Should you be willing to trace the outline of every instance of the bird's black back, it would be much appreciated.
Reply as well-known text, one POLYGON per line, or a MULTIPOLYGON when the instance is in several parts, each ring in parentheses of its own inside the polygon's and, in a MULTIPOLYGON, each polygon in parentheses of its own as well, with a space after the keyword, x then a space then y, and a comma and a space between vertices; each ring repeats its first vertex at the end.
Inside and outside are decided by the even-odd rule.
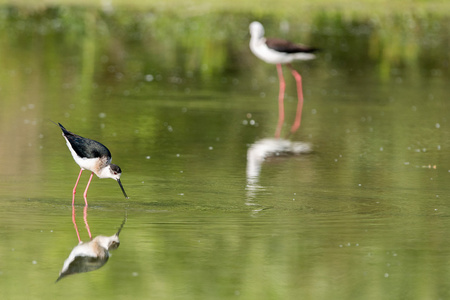
POLYGON ((292 43, 292 42, 276 38, 266 38, 266 43, 268 47, 277 51, 287 53, 312 53, 317 51, 320 49, 298 44, 292 43))
POLYGON ((85 158, 97 158, 107 156, 105 157, 111 158, 111 154, 108 148, 102 144, 96 141, 86 138, 82 137, 71 132, 67 130, 59 123, 58 124, 62 130, 64 135, 67 139, 78 156, 85 158))

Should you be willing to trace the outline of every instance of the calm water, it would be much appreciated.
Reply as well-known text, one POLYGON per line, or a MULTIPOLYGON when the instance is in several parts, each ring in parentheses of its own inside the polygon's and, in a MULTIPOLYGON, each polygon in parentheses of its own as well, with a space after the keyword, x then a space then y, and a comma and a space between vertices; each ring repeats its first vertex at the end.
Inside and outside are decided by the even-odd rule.
MULTIPOLYGON (((277 120, 278 81, 275 67, 258 60, 248 51, 248 25, 257 15, 222 13, 184 18, 145 11, 117 11, 113 13, 81 8, 57 8, 35 11, 3 7, 0 16, 0 166, 0 236, 0 288, 3 299, 94 299, 380 299, 445 299, 449 297, 450 226, 449 189, 450 172, 448 18, 408 15, 390 19, 391 27, 374 20, 345 20, 337 15, 313 14, 308 24, 268 15, 262 18, 268 35, 278 35, 324 48, 316 60, 294 65, 303 76, 305 103, 301 129, 289 140, 312 145, 313 151, 308 154, 271 156, 260 162, 260 172, 247 177, 247 153, 257 141, 273 137, 277 120), (84 219, 82 193, 89 175, 83 174, 77 196, 76 221, 83 241, 90 240, 84 224, 86 220, 93 235, 113 235, 127 216, 120 237, 121 244, 102 268, 91 272, 73 275, 55 283, 65 260, 78 242, 72 221, 71 192, 79 171, 58 129, 51 121, 60 122, 69 130, 106 144, 123 171, 122 182, 131 199, 125 200, 116 182, 94 178, 88 196, 90 206, 84 219)), ((295 114, 295 83, 287 70, 286 133, 295 114)))

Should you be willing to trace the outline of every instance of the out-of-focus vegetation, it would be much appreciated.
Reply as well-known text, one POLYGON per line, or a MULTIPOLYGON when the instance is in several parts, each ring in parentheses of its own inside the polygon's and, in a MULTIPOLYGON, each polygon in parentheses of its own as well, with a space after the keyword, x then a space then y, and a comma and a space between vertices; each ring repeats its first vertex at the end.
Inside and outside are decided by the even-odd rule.
MULTIPOLYGON (((200 13, 206 8, 191 1, 191 10, 180 10, 178 6, 163 14, 158 11, 167 4, 139 4, 139 8, 118 9, 119 2, 101 1, 101 5, 81 6, 55 6, 51 5, 27 6, 0 6, 0 52, 7 57, 12 56, 7 51, 17 51, 13 47, 20 42, 25 48, 27 43, 40 41, 46 44, 52 40, 67 47, 67 54, 81 51, 96 61, 107 55, 109 60, 121 60, 120 65, 127 64, 128 69, 133 68, 133 72, 140 72, 139 67, 151 65, 158 69, 160 65, 184 76, 210 76, 234 70, 246 62, 251 55, 248 50, 248 23, 257 18, 264 23, 268 35, 280 35, 291 40, 309 43, 321 48, 325 63, 332 69, 335 65, 352 65, 357 61, 359 67, 378 68, 380 77, 388 79, 393 68, 409 68, 413 72, 421 72, 423 67, 435 74, 448 74, 449 64, 449 47, 450 17, 439 10, 425 10, 429 6, 434 6, 429 2, 403 4, 405 9, 390 11, 388 4, 370 15, 366 9, 356 12, 357 8, 375 4, 375 1, 359 5, 350 5, 344 9, 339 8, 326 10, 315 8, 310 11, 300 10, 298 16, 291 14, 292 8, 276 15, 277 9, 271 11, 255 8, 243 9, 241 5, 239 12, 220 11, 213 4, 209 13, 200 13), (126 56, 134 45, 133 57, 126 56), (347 10, 355 11, 350 15, 347 10)), ((442 2, 433 2, 435 6, 444 6, 442 2)), ((233 2, 229 4, 230 11, 233 6, 233 2)), ((59 50, 55 47, 47 51, 59 50)), ((89 73, 95 70, 84 69, 89 73)))
POLYGON ((449 7, 448 1, 442 0, 412 0, 408 1, 396 0, 392 1, 386 0, 366 0, 362 1, 350 0, 335 1, 335 0, 300 1, 286 0, 275 1, 269 0, 241 0, 219 1, 192 0, 188 1, 172 0, 167 1, 145 0, 46 0, 39 1, 20 0, 0 0, 0 4, 6 4, 24 6, 29 8, 40 9, 50 6, 61 5, 92 7, 101 7, 107 9, 118 7, 130 9, 153 9, 157 11, 170 11, 176 14, 185 15, 196 15, 202 13, 207 13, 220 11, 239 12, 250 12, 260 14, 268 14, 295 17, 302 16, 309 16, 313 12, 321 10, 334 11, 339 10, 347 16, 354 18, 359 16, 363 17, 372 16, 375 14, 397 14, 401 12, 409 12, 413 11, 427 13, 431 12, 446 15, 449 7))

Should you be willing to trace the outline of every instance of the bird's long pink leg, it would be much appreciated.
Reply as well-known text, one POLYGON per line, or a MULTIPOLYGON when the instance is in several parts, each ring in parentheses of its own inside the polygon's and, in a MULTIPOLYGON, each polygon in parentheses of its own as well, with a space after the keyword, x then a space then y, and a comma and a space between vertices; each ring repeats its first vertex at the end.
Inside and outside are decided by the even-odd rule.
POLYGON ((81 175, 83 171, 83 169, 80 169, 80 171, 75 185, 73 189, 73 193, 72 206, 74 206, 75 197, 77 185, 78 185, 81 175))
POLYGON ((277 64, 277 69, 279 80, 279 96, 278 100, 279 112, 278 122, 275 134, 275 138, 279 138, 281 133, 282 126, 284 121, 284 101, 285 83, 282 71, 282 66, 281 64, 277 64))
POLYGON ((302 81, 301 75, 290 65, 288 65, 291 70, 291 72, 294 77, 296 81, 297 86, 298 102, 295 120, 291 128, 290 133, 292 134, 296 132, 300 126, 301 122, 303 103, 302 81))
POLYGON ((83 195, 84 197, 85 202, 85 206, 88 206, 87 197, 87 192, 89 187, 94 174, 93 172, 92 172, 87 185, 83 195))
POLYGON ((89 235, 90 240, 92 240, 92 237, 89 225, 87 219, 87 210, 88 206, 86 205, 84 208, 84 220, 87 231, 89 235))
POLYGON ((75 213, 75 207, 76 206, 72 205, 72 221, 74 225, 79 243, 81 243, 81 239, 80 236, 76 222, 75 213))

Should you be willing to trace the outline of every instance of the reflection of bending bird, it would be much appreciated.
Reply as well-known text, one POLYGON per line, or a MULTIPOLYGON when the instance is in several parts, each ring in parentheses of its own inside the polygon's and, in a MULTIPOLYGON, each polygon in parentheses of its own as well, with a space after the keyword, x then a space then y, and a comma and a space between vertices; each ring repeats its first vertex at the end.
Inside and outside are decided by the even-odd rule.
POLYGON ((93 271, 103 266, 108 260, 110 255, 109 251, 117 249, 120 246, 119 235, 126 221, 126 216, 117 233, 110 237, 99 235, 92 240, 86 243, 82 242, 75 247, 71 252, 69 256, 65 261, 62 269, 56 282, 69 275, 80 273, 93 271))

